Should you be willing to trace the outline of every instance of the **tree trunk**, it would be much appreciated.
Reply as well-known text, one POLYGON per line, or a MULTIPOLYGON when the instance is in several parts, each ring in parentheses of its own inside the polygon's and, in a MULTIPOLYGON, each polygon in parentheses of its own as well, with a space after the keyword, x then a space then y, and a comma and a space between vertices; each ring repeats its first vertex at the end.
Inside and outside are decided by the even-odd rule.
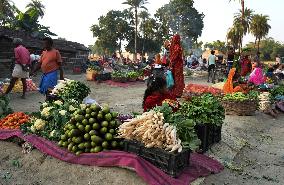
POLYGON ((260 43, 260 36, 258 39, 258 46, 257 50, 259 53, 260 43))
POLYGON ((244 0, 241 1, 242 11, 242 19, 244 19, 245 6, 244 1, 244 0))
POLYGON ((256 48, 257 40, 257 36, 255 39, 254 48, 256 48))
POLYGON ((137 58, 137 41, 138 27, 138 10, 136 6, 135 9, 135 47, 134 60, 138 59, 137 58))

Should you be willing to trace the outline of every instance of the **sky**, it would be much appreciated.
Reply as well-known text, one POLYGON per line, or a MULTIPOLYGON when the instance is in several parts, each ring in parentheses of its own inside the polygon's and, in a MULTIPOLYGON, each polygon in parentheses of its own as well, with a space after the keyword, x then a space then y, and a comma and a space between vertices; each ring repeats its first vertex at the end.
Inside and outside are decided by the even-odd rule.
MULTIPOLYGON (((98 23, 98 19, 101 15, 105 15, 110 10, 122 10, 128 6, 121 4, 126 0, 83 0, 79 1, 71 0, 42 0, 42 1, 46 8, 46 12, 44 18, 40 21, 44 26, 49 26, 51 31, 55 33, 60 37, 66 38, 68 40, 85 44, 87 46, 94 43, 95 41, 90 30, 91 25, 98 23)), ((227 32, 230 26, 232 25, 234 13, 238 12, 241 6, 238 1, 229 3, 229 0, 196 0, 194 5, 197 10, 205 15, 204 22, 204 27, 202 35, 199 39, 199 41, 210 42, 217 40, 225 41, 227 32)), ((284 29, 284 22, 281 13, 283 10, 284 4, 284 0, 245 0, 245 5, 255 11, 255 13, 269 15, 270 19, 269 23, 272 27, 269 33, 268 37, 272 37, 280 42, 284 42, 284 35, 281 30, 284 29)), ((147 0, 150 2, 146 6, 151 14, 153 15, 157 9, 161 7, 164 4, 169 2, 169 0, 147 0)), ((26 5, 30 0, 14 0, 14 2, 20 10, 24 10, 26 5)), ((254 40, 253 36, 249 35, 244 37, 244 44, 254 40)))

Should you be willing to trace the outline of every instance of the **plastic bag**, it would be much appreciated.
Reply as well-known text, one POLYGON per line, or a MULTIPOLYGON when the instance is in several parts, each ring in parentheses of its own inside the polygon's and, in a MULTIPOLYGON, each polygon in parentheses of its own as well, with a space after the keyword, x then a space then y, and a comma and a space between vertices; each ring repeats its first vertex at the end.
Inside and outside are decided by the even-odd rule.
POLYGON ((99 105, 96 100, 95 100, 88 96, 89 97, 87 97, 83 100, 83 104, 95 104, 99 105))
POLYGON ((174 85, 174 81, 172 73, 170 70, 167 70, 166 74, 167 88, 172 88, 174 85))

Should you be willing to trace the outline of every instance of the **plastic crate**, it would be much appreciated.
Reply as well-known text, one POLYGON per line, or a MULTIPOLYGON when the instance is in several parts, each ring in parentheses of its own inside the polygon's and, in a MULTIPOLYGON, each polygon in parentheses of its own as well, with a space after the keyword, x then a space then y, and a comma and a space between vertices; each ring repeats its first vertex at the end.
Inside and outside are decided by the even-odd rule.
POLYGON ((189 166, 190 156, 190 150, 184 150, 180 153, 171 153, 159 148, 147 148, 139 142, 135 141, 124 140, 124 151, 134 153, 143 158, 151 163, 155 166, 162 170, 169 175, 175 178, 179 176, 185 168, 189 166))
POLYGON ((198 138, 201 140, 200 151, 198 152, 202 153, 206 152, 211 147, 214 142, 214 137, 213 126, 205 124, 199 124, 195 126, 195 133, 196 131, 198 138))

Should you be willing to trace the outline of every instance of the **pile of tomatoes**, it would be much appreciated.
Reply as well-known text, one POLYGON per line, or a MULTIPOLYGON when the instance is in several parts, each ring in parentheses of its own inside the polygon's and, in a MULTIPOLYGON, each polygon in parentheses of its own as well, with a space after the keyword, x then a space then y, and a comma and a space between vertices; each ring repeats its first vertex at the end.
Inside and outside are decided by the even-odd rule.
POLYGON ((184 88, 185 93, 189 93, 201 95, 207 93, 211 93, 213 95, 220 95, 222 92, 222 90, 212 87, 204 85, 196 84, 188 84, 185 88, 185 90, 184 88))
POLYGON ((29 116, 22 112, 15 112, 17 113, 10 114, 1 120, 0 121, 0 129, 19 129, 21 125, 27 123, 29 120, 29 116))

